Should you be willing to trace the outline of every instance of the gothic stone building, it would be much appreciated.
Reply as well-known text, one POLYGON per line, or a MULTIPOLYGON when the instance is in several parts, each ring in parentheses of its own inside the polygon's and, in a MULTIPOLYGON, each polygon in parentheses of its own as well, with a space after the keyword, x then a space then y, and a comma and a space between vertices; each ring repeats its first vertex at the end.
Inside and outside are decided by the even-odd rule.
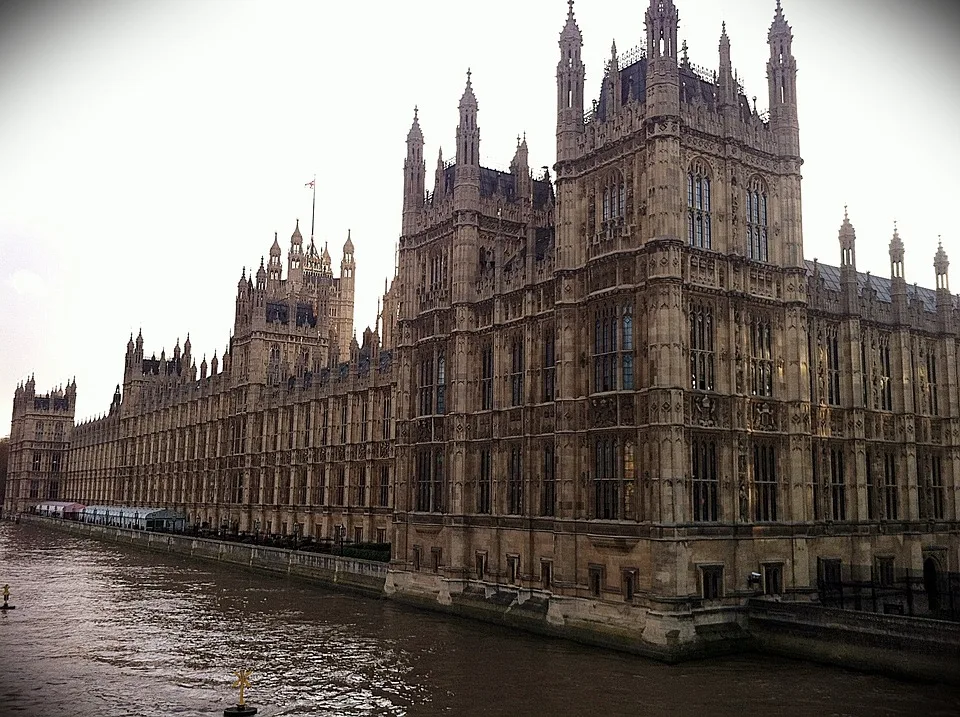
MULTIPOLYGON (((530 172, 524 138, 507 173, 479 165, 478 103, 468 73, 452 162, 438 159, 432 192, 427 190, 424 139, 416 112, 407 140, 401 236, 395 277, 385 291, 382 321, 345 351, 350 319, 319 287, 330 286, 330 273, 308 271, 295 231, 287 280, 281 279, 278 245, 266 271, 239 283, 235 332, 222 366, 195 378, 187 348, 172 359, 145 360, 140 339, 128 346, 124 384, 107 418, 75 427, 60 495, 83 502, 147 502, 181 509, 194 521, 261 531, 392 541, 394 558, 387 589, 424 602, 470 604, 509 594, 546 601, 546 621, 665 652, 700 642, 706 625, 737 620, 737 608, 758 591, 803 601, 815 597, 817 581, 956 571, 960 568, 960 384, 960 306, 947 285, 947 259, 941 247, 934 260, 935 291, 905 284, 903 242, 894 230, 889 280, 857 273, 854 229, 846 214, 839 233, 840 267, 804 261, 801 221, 799 131, 793 38, 778 1, 768 38, 769 113, 757 113, 733 75, 727 31, 721 33, 717 72, 696 68, 677 45, 678 11, 671 0, 651 0, 645 16, 646 43, 624 54, 610 53, 599 96, 585 112, 582 39, 571 4, 559 44, 555 178, 530 172)), ((342 302, 354 268, 348 241, 338 290, 342 302)), ((32 476, 21 459, 20 484, 32 476)))

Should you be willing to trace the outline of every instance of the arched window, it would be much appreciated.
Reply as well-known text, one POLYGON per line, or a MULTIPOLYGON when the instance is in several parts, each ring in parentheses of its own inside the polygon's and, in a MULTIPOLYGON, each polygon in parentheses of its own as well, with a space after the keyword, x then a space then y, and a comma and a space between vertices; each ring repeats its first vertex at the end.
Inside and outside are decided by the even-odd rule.
POLYGON ((747 252, 748 258, 758 261, 768 262, 768 217, 767 192, 763 182, 759 177, 755 177, 750 183, 747 191, 746 204, 747 252))
POLYGON ((620 477, 621 473, 617 465, 617 442, 613 439, 600 439, 595 442, 594 505, 594 518, 605 520, 617 520, 620 516, 620 477))
POLYGON ((690 351, 691 373, 691 389, 696 390, 714 391, 714 327, 711 307, 699 304, 691 307, 690 318, 690 351))
POLYGON ((279 345, 273 345, 270 350, 267 377, 268 384, 275 384, 279 382, 280 378, 280 373, 281 353, 279 345))
POLYGON ((707 167, 701 161, 695 161, 688 172, 687 181, 688 207, 688 242, 690 246, 707 249, 712 248, 712 235, 710 195, 711 183, 707 167))
POLYGON ((442 352, 438 355, 437 362, 437 383, 436 390, 437 394, 436 405, 436 414, 445 414, 445 359, 442 352))
POLYGON ((616 220, 622 219, 625 213, 625 187, 622 176, 617 170, 608 175, 602 190, 602 220, 604 223, 616 220))

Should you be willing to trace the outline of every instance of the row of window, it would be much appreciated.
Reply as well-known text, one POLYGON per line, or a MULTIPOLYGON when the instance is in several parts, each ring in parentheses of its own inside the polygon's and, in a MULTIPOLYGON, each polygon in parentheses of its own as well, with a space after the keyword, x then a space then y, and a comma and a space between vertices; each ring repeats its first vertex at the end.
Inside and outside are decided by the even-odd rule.
MULTIPOLYGON (((64 423, 59 421, 50 423, 51 431, 51 439, 55 441, 62 441, 64 436, 64 423)), ((43 421, 38 421, 35 425, 35 439, 39 441, 46 439, 46 434, 47 424, 43 421)))
MULTIPOLYGON (((592 373, 592 393, 634 389, 634 332, 632 307, 628 305, 608 305, 596 311, 593 328, 592 373)), ((691 308, 689 342, 690 352, 691 386, 693 390, 715 391, 715 326, 711 307, 698 303, 691 308)), ((752 395, 766 397, 774 396, 773 332, 769 319, 754 317, 749 324, 749 355, 752 395)), ((418 415, 442 414, 446 412, 445 389, 445 359, 442 351, 434 352, 427 349, 418 364, 418 415)), ((522 337, 517 337, 509 344, 510 362, 506 377, 508 389, 507 398, 509 406, 521 406, 524 402, 525 347, 522 337)), ((542 335, 542 352, 541 401, 555 400, 555 339, 551 329, 542 335)), ((491 410, 494 403, 494 351, 491 344, 485 344, 480 351, 480 410, 491 410)))
MULTIPOLYGON (((690 385, 693 390, 704 391, 716 391, 715 370, 716 353, 715 342, 715 324, 712 308, 704 304, 695 304, 690 310, 690 385)), ((770 319, 763 317, 752 317, 748 323, 749 341, 749 351, 750 391, 751 395, 762 397, 772 397, 774 393, 774 374, 773 337, 770 319)))
MULTIPOLYGON (((712 246, 711 181, 705 166, 696 161, 687 174, 687 229, 689 246, 710 250, 712 246)), ((753 178, 745 194, 745 244, 747 258, 763 262, 769 261, 768 229, 768 205, 766 188, 760 178, 753 178)))
MULTIPOLYGON (((636 446, 633 441, 602 437, 595 442, 592 478, 592 518, 602 520, 631 520, 638 515, 635 497, 637 470, 636 446)), ((558 496, 555 447, 546 443, 538 452, 540 466, 533 466, 539 487, 526 479, 533 477, 524 472, 524 453, 518 445, 506 451, 502 498, 505 515, 533 513, 545 516, 555 516, 558 496), (526 505, 525 489, 539 488, 539 496, 533 496, 537 505, 526 505)), ((755 441, 749 459, 752 469, 751 496, 743 486, 738 497, 741 520, 751 519, 755 522, 774 522, 780 519, 780 500, 781 478, 776 447, 772 442, 755 441)), ((844 449, 841 445, 815 444, 812 449, 813 520, 848 520, 848 496, 844 449)), ((690 441, 690 495, 692 520, 696 522, 715 522, 722 519, 719 463, 720 449, 716 439, 697 436, 690 441)), ((898 520, 902 516, 896 457, 892 451, 868 451, 867 471, 868 520, 898 520)), ((443 512, 445 508, 443 488, 443 449, 423 449, 417 454, 415 511, 443 512)), ((916 457, 921 518, 943 520, 945 513, 945 497, 942 474, 942 457, 938 454, 924 453, 916 457)), ((478 457, 475 513, 486 514, 494 512, 496 495, 493 474, 493 456, 490 449, 480 449, 478 457)))
POLYGON ((262 478, 256 470, 251 473, 248 497, 245 497, 244 477, 241 471, 234 471, 228 483, 230 487, 230 501, 236 504, 255 503, 263 490, 264 503, 275 504, 353 506, 390 507, 390 466, 380 466, 372 472, 373 478, 369 477, 367 466, 359 466, 354 481, 348 481, 346 469, 342 466, 332 469, 319 471, 313 486, 307 486, 306 470, 301 466, 291 471, 282 473, 278 479, 272 471, 265 472, 262 478))
MULTIPOLYGON (((632 602, 637 594, 639 586, 639 569, 630 567, 620 569, 621 579, 619 589, 608 585, 606 565, 590 563, 587 570, 587 589, 591 596, 598 598, 617 592, 627 602, 632 602)), ((713 600, 722 598, 724 594, 724 566, 720 564, 702 564, 697 566, 698 590, 702 599, 713 600)), ((759 583, 755 586, 767 595, 781 595, 784 588, 782 562, 769 562, 760 564, 759 583)), ((514 553, 507 553, 504 558, 506 584, 520 585, 522 581, 534 579, 533 575, 524 575, 521 570, 521 555, 514 553)), ((541 558, 539 562, 539 588, 549 591, 554 585, 553 559, 541 558)), ((478 549, 475 553, 474 576, 476 580, 486 580, 492 577, 489 568, 488 551, 478 549)), ((419 572, 424 568, 425 549, 422 545, 413 545, 410 556, 413 570, 419 572)), ((431 547, 429 569, 439 574, 443 566, 443 552, 441 547, 431 547)), ((892 574, 892 560, 888 571, 892 574)), ((839 577, 839 565, 836 571, 839 577)))
MULTIPOLYGON (((826 405, 841 406, 841 334, 839 324, 831 323, 815 338, 811 330, 808 341, 808 354, 811 367, 810 378, 811 395, 826 405), (822 380, 817 380, 817 376, 823 376, 822 380)), ((887 411, 893 410, 893 367, 889 332, 879 332, 871 341, 865 337, 860 340, 860 362, 862 373, 861 397, 864 407, 887 411)), ((918 412, 936 416, 939 412, 938 387, 938 368, 936 346, 933 342, 921 342, 910 354, 913 377, 914 403, 918 412)))

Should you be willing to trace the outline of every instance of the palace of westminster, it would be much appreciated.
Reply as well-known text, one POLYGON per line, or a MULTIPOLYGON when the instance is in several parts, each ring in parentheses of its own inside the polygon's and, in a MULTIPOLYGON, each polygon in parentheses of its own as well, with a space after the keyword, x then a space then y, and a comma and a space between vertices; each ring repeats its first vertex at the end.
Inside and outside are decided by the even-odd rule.
POLYGON ((933 257, 935 290, 905 283, 904 242, 892 231, 889 279, 857 272, 855 230, 845 211, 839 231, 839 267, 804 260, 796 74, 791 31, 778 1, 768 36, 769 112, 757 113, 733 74, 726 28, 719 37, 719 67, 709 72, 691 64, 677 42, 678 12, 672 0, 651 0, 645 14, 646 42, 636 50, 608 57, 599 97, 585 108, 582 40, 571 1, 559 42, 555 176, 531 172, 524 138, 506 172, 479 165, 478 105, 469 74, 459 105, 455 160, 439 159, 429 188, 418 114, 407 134, 401 234, 395 267, 375 327, 355 338, 353 322, 355 259, 350 237, 336 277, 328 253, 293 231, 284 270, 276 238, 265 265, 238 282, 232 339, 222 357, 197 366, 189 341, 156 358, 138 334, 126 347, 123 380, 105 417, 74 425, 76 383, 41 396, 32 377, 16 389, 5 512, 23 511, 42 500, 172 508, 198 526, 393 544, 388 588, 448 601, 451 594, 516 589, 544 596, 558 615, 613 621, 652 645, 689 637, 703 614, 730 615, 758 590, 797 600, 814 599, 818 578, 867 579, 876 572, 960 571, 960 300, 949 292, 944 248, 933 257))

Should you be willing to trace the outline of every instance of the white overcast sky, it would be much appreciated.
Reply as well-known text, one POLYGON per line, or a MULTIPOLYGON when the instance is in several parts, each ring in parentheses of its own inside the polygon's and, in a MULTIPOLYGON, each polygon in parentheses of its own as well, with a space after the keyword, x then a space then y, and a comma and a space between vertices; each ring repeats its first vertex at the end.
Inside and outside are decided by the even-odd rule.
MULTIPOLYGON (((257 265, 278 231, 285 251, 297 217, 309 232, 310 194, 303 184, 317 174, 317 242, 328 242, 336 266, 349 228, 357 248, 356 330, 373 324, 385 277, 392 274, 395 242, 399 233, 405 139, 416 103, 425 137, 429 180, 439 147, 452 156, 458 103, 469 66, 480 108, 481 158, 486 166, 507 167, 519 133, 526 132, 532 168, 555 162, 555 73, 566 0, 427 0, 350 2, 219 0, 104 0, 37 2, 22 0, 0 6, 0 436, 8 434, 14 386, 34 372, 40 392, 77 377, 79 421, 105 411, 122 373, 126 339, 142 327, 147 355, 171 348, 189 332, 196 357, 222 353, 232 327, 236 286, 242 268, 257 265)), ((954 261, 952 290, 960 291, 960 231, 953 211, 960 196, 958 11, 948 2, 877 0, 784 0, 799 70, 805 256, 837 264, 837 232, 846 203, 858 234, 858 269, 889 276, 887 246, 896 218, 906 245, 906 280, 931 287, 938 233, 954 261)), ((775 0, 675 0, 692 63, 716 68, 721 21, 726 20, 735 68, 762 110, 767 105, 766 40, 775 0)), ((643 39, 645 0, 579 0, 574 8, 584 39, 588 99, 596 97, 612 39, 623 52, 643 39)))

